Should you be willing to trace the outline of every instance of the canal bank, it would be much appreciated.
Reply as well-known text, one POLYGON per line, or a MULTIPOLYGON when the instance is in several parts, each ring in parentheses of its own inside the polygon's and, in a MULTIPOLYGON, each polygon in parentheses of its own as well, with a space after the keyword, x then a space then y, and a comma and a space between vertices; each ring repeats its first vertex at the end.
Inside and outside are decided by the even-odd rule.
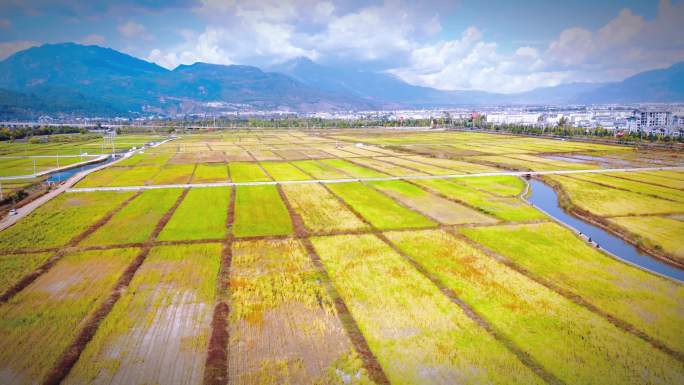
POLYGON ((609 255, 624 262, 656 274, 684 283, 684 270, 641 251, 634 245, 604 229, 579 217, 567 213, 560 205, 558 194, 551 185, 537 179, 532 179, 528 181, 528 191, 524 199, 529 203, 547 214, 558 222, 574 231, 593 246, 601 249, 609 255))

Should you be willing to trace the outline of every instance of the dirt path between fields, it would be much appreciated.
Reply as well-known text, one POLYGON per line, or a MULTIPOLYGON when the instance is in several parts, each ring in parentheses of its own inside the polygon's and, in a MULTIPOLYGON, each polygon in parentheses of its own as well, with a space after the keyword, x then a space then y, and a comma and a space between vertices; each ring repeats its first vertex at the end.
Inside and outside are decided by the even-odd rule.
POLYGON ((232 261, 233 225, 234 221, 236 188, 232 187, 225 225, 227 230, 227 235, 223 247, 220 266, 216 286, 216 299, 211 325, 211 333, 207 349, 207 355, 205 364, 204 385, 222 385, 228 382, 228 360, 229 338, 228 319, 230 312, 230 273, 232 261))

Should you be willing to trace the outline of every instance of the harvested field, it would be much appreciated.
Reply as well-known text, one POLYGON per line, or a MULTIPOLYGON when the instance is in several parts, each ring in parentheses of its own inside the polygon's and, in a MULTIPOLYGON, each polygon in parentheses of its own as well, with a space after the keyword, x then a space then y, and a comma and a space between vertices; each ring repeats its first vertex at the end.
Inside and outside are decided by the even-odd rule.
POLYGON ((333 302, 320 282, 322 278, 307 256, 301 244, 294 240, 273 241, 241 241, 234 244, 230 281, 232 309, 230 317, 229 375, 228 382, 232 384, 310 384, 314 383, 343 384, 346 378, 354 378, 355 383, 369 382, 360 360, 354 350, 336 314, 333 302))
POLYGON ((62 354, 76 336, 88 315, 106 298, 118 279, 137 253, 137 249, 115 249, 102 251, 92 251, 70 254, 61 259, 50 271, 40 277, 10 301, 0 305, 0 382, 10 385, 15 384, 40 383, 62 354))
POLYGON ((218 272, 221 245, 217 244, 196 245, 164 246, 153 248, 131 282, 130 289, 121 297, 107 317, 102 322, 97 332, 64 382, 68 384, 118 384, 147 383, 170 384, 175 383, 202 384, 206 350, 214 298, 215 282, 218 272))

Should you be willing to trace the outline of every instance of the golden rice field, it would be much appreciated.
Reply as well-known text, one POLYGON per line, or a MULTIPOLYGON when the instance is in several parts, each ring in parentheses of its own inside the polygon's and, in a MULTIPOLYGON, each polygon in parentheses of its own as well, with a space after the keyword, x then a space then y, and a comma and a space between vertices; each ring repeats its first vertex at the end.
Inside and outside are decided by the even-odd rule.
POLYGON ((0 233, 0 384, 684 384, 684 284, 623 262, 599 249, 527 202, 528 181, 516 171, 581 171, 537 176, 556 189, 565 210, 622 237, 659 260, 684 265, 684 178, 683 154, 641 151, 610 145, 469 132, 349 129, 314 131, 279 130, 221 131, 184 135, 90 174, 69 189, 0 233), (668 170, 582 172, 610 168, 648 168, 656 164, 668 170))

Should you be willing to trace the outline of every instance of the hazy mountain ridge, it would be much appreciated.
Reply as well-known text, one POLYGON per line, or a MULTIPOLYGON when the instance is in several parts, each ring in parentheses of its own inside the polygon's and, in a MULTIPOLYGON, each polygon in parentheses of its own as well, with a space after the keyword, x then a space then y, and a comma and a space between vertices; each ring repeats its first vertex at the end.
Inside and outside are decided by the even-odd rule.
POLYGON ((503 94, 480 91, 446 91, 411 85, 390 74, 322 65, 302 57, 264 70, 252 66, 198 63, 180 66, 171 70, 108 48, 62 43, 30 48, 16 53, 0 63, 0 116, 12 118, 32 117, 44 113, 50 114, 63 113, 81 115, 124 115, 143 112, 178 114, 207 111, 209 102, 252 107, 256 109, 286 109, 296 111, 385 109, 390 108, 465 106, 516 104, 541 104, 647 102, 671 102, 684 101, 684 63, 676 64, 669 68, 644 72, 616 83, 571 83, 513 94, 503 94))

